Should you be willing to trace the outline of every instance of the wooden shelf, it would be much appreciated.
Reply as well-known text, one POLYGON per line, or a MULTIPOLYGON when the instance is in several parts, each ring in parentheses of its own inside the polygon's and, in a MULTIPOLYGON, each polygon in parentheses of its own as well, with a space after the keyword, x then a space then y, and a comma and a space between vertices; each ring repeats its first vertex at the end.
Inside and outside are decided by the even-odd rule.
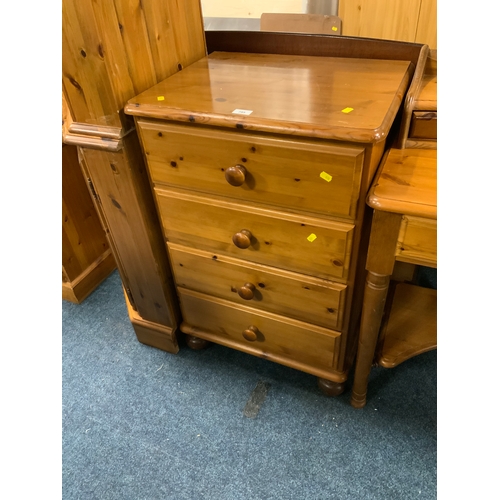
POLYGON ((385 368, 392 368, 414 356, 437 348, 437 290, 426 288, 399 282, 395 287, 394 295, 386 316, 387 320, 382 327, 378 349, 377 364, 385 368))

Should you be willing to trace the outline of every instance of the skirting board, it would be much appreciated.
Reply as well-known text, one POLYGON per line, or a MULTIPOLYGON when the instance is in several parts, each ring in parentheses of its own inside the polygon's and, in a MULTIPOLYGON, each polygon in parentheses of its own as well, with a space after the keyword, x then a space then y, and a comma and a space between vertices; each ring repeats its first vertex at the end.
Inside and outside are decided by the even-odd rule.
POLYGON ((62 282, 62 299, 74 303, 79 304, 83 302, 105 278, 107 278, 116 267, 115 261, 110 249, 108 249, 76 278, 70 282, 62 282))

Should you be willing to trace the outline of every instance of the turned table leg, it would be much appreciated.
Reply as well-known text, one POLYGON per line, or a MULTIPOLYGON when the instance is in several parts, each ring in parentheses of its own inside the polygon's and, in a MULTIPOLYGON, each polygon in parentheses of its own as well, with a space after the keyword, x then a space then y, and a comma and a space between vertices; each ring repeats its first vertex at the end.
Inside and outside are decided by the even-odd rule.
POLYGON ((364 294, 363 307, 359 337, 356 363, 355 367, 353 387, 351 397, 351 405, 357 408, 365 407, 368 382, 370 372, 372 366, 383 314, 386 299, 390 281, 390 276, 376 274, 372 272, 368 272, 364 294))

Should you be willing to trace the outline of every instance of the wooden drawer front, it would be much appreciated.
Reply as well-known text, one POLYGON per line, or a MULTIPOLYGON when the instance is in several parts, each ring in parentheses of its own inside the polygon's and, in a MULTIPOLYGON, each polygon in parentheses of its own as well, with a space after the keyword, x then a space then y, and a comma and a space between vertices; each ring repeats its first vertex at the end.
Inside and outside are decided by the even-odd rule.
POLYGON ((329 328, 340 329, 345 297, 346 285, 313 278, 265 266, 245 262, 222 255, 189 248, 169 243, 169 250, 176 283, 179 286, 225 299, 241 304, 284 315, 329 328))
POLYGON ((396 256, 397 260, 405 261, 432 267, 436 267, 437 263, 437 221, 434 219, 429 219, 407 216, 403 216, 397 245, 396 256))
POLYGON ((223 252, 241 259, 328 279, 332 277, 343 279, 347 277, 354 229, 353 225, 301 216, 200 197, 185 193, 155 189, 158 205, 166 238, 174 243, 215 252, 223 252), (250 246, 244 249, 237 247, 233 242, 233 238, 237 233, 241 234, 244 229, 251 233, 250 246))
POLYGON ((259 311, 252 308, 184 289, 178 288, 179 297, 184 320, 187 325, 207 331, 209 335, 205 335, 209 340, 259 356, 273 355, 296 362, 308 364, 319 367, 332 367, 337 339, 341 338, 338 332, 263 311, 259 311), (244 339, 243 332, 250 327, 256 329, 256 340, 250 340, 244 339))
POLYGON ((152 179, 155 184, 187 188, 208 193, 276 206, 289 207, 295 211, 304 211, 355 218, 363 158, 363 149, 359 147, 344 147, 318 142, 299 140, 282 140, 233 132, 225 132, 139 121, 139 127, 152 179), (244 184, 238 186, 231 185, 224 177, 230 173, 227 168, 242 165, 247 172, 238 180, 244 184))
POLYGON ((437 140, 437 112, 427 111, 415 111, 412 115, 409 134, 409 138, 432 139, 437 140))

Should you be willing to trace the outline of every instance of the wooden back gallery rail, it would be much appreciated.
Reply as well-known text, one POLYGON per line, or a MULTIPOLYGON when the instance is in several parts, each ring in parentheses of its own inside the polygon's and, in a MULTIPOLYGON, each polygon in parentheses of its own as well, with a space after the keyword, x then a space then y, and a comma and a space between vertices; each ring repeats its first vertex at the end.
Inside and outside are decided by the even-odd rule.
MULTIPOLYGON (((390 67, 397 68, 399 81, 393 85, 394 100, 388 103, 383 115, 382 136, 363 136, 361 122, 356 129, 360 138, 351 140, 338 134, 334 136, 342 153, 354 166, 354 188, 345 213, 338 212, 339 219, 313 219, 306 208, 304 217, 328 228, 335 237, 335 246, 344 245, 346 260, 332 258, 335 277, 332 289, 342 308, 327 312, 338 322, 345 301, 352 312, 337 333, 315 324, 308 329, 294 319, 278 321, 273 312, 262 313, 266 324, 292 325, 298 339, 309 331, 335 358, 327 361, 320 347, 309 357, 299 354, 288 364, 299 369, 307 368, 325 382, 321 388, 328 392, 328 383, 343 385, 355 351, 357 320, 361 306, 361 295, 354 291, 363 286, 364 255, 367 244, 366 231, 360 229, 369 219, 369 212, 364 210, 364 196, 384 150, 398 137, 406 95, 423 75, 429 47, 422 44, 333 36, 260 32, 204 32, 199 0, 180 2, 172 0, 110 0, 103 2, 63 0, 63 91, 70 114, 63 142, 79 147, 81 168, 106 234, 121 277, 130 318, 140 342, 174 353, 179 350, 180 326, 184 319, 179 304, 178 293, 195 321, 198 311, 206 311, 207 318, 220 310, 232 310, 220 296, 207 301, 198 292, 184 289, 173 274, 173 260, 184 251, 182 258, 204 259, 203 249, 178 247, 174 240, 170 256, 165 245, 166 225, 182 223, 181 216, 190 217, 190 211, 176 212, 181 207, 202 203, 208 208, 214 203, 195 194, 170 191, 159 197, 153 194, 151 177, 154 166, 141 147, 133 116, 138 119, 141 113, 132 111, 133 98, 191 66, 198 68, 201 60, 211 53, 269 54, 283 56, 345 58, 347 66, 360 67, 356 59, 378 60, 376 72, 391 72, 390 67), (360 151, 345 146, 357 140, 367 144, 364 160, 356 158, 360 151), (357 173, 362 161, 364 166, 362 177, 357 173), (329 367, 332 363, 336 367, 329 377, 329 367), (352 270, 347 266, 352 251, 352 270), (313 368, 319 359, 321 368, 313 368), (127 114, 123 110, 128 101, 127 114)), ((319 124, 312 121, 300 142, 300 149, 309 149, 321 160, 328 135, 318 136, 312 131, 319 124)), ((141 132, 142 143, 172 133, 182 140, 181 128, 172 130, 167 123, 157 128, 153 121, 148 121, 141 132)), ((284 225, 298 221, 298 215, 282 215, 288 210, 295 211, 284 197, 280 217, 284 225)), ((254 130, 265 135, 259 139, 261 145, 276 144, 261 121, 254 130)), ((155 120, 155 103, 161 105, 161 95, 155 96, 148 110, 148 120, 155 120)), ((278 351, 284 347, 278 338, 273 355, 279 363, 287 357, 278 351)), ((263 220, 271 214, 255 207, 253 220, 263 220)), ((238 244, 255 241, 240 228, 238 244)), ((258 289, 243 286, 242 295, 258 297, 258 289)), ((210 140, 211 128, 222 126, 214 122, 199 137, 202 145, 205 135, 210 140)), ((241 206, 218 200, 227 210, 241 211, 241 206)), ((234 310, 234 319, 251 313, 243 307, 234 310)), ((259 333, 249 328, 245 339, 259 340, 259 333)), ((325 272, 315 269, 310 279, 324 279, 325 272)), ((285 266, 274 274, 291 279, 285 266)), ((220 258, 228 265, 235 262, 223 252, 220 258)), ((217 134, 217 140, 234 140, 224 134, 217 134)), ((285 150, 269 148, 279 158, 285 150)), ((344 388, 332 387, 331 393, 339 393, 344 388)), ((238 340, 226 344, 233 347, 242 343, 238 340)), ((185 326, 184 333, 197 331, 185 326)))

